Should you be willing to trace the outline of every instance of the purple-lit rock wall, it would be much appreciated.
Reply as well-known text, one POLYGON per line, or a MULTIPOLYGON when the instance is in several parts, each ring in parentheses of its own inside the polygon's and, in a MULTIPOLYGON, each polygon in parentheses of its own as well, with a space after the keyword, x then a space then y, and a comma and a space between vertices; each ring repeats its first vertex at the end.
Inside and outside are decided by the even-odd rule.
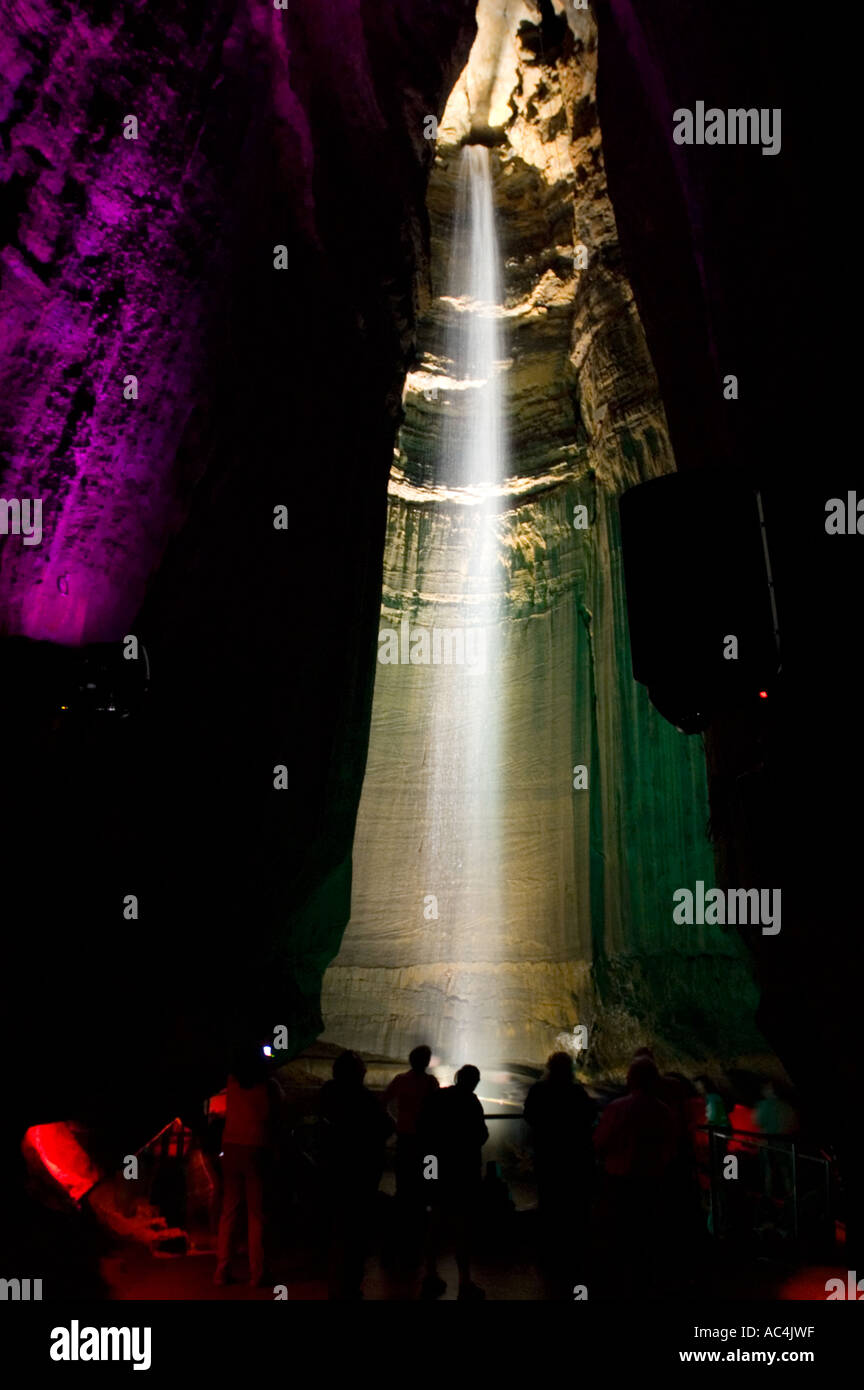
POLYGON ((367 741, 389 473, 405 372, 414 348, 415 286, 424 273, 426 176, 434 151, 423 135, 424 116, 441 112, 474 38, 472 0, 318 0, 278 10, 264 0, 63 5, 0 2, 3 86, 0 98, 0 320, 0 497, 43 499, 43 543, 0 535, 0 700, 16 738, 6 773, 18 793, 2 831, 5 854, 19 866, 3 904, 9 931, 0 1002, 7 1045, 31 1059, 20 1084, 26 1122, 65 1112, 83 1074, 92 1093, 118 1061, 103 1039, 124 1032, 123 1072, 167 1096, 177 1068, 223 1067, 225 1035, 286 1024, 294 1047, 316 1036, 320 977, 347 920, 351 845, 367 741), (70 722, 48 677, 38 717, 15 682, 37 643, 46 671, 61 671, 60 646, 115 641, 131 630, 144 642, 152 672, 147 713, 116 728, 70 722), (32 994, 71 1049, 63 1076, 39 1066, 32 994), (125 926, 117 906, 129 892, 140 898, 139 926, 125 926), (289 791, 274 791, 275 765, 288 766, 289 791), (273 527, 277 505, 288 506, 288 532, 273 527), (138 376, 138 399, 124 399, 124 377, 138 376), (274 269, 274 246, 287 246, 288 269, 274 269), (124 117, 138 118, 138 141, 124 138, 124 117))
MULTIPOLYGON (((332 240, 347 231, 326 222, 334 139, 367 204, 355 203, 356 233, 362 243, 364 218, 397 174, 402 185, 401 263, 385 268, 390 282, 412 274, 422 205, 423 115, 440 107, 472 8, 460 0, 432 5, 325 0, 280 11, 262 2, 90 4, 77 7, 5 1, 0 26, 0 182, 3 198, 0 231, 0 419, 5 497, 42 498, 44 538, 39 546, 7 539, 0 567, 0 631, 70 644, 118 639, 129 628, 166 544, 188 512, 192 490, 207 466, 205 435, 213 353, 225 348, 210 335, 233 288, 231 276, 243 219, 244 172, 263 141, 276 148, 275 174, 291 212, 290 225, 262 231, 258 253, 271 259, 276 241, 292 245, 293 274, 310 274, 310 261, 331 255, 337 268, 344 258, 332 240), (123 397, 127 376, 138 376, 138 400, 123 397), (138 121, 137 139, 127 138, 130 117, 138 121)), ((381 265, 366 267, 381 293, 381 265)), ((348 271, 347 297, 356 289, 356 271, 348 271)), ((404 348, 412 327, 408 320, 399 327, 404 348)))
POLYGON ((201 324, 207 313, 203 270, 219 239, 214 214, 222 190, 207 142, 208 119, 219 101, 220 53, 228 30, 225 4, 212 7, 198 33, 180 19, 159 25, 150 6, 134 6, 103 23, 83 12, 68 14, 51 2, 8 6, 0 40, 0 59, 6 82, 0 102, 0 174, 4 187, 0 374, 5 496, 42 498, 44 539, 31 548, 7 539, 0 574, 3 630, 64 643, 114 639, 125 633, 144 597, 146 581, 185 508, 174 464, 202 380, 201 324), (137 375, 139 399, 124 399, 124 379, 137 375), (127 115, 139 122, 138 139, 123 138, 127 115))

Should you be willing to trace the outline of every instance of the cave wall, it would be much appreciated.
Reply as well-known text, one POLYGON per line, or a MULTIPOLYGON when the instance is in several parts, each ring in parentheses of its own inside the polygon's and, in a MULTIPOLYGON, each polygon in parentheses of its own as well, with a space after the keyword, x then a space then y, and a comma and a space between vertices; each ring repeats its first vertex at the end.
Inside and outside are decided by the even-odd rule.
POLYGON ((286 1025, 294 1049, 317 1034, 319 975, 347 920, 350 846, 365 754, 385 524, 384 495, 414 329, 416 282, 426 251, 427 113, 439 113, 471 46, 475 21, 469 0, 326 0, 281 11, 255 2, 93 4, 3 3, 2 204, 0 406, 4 495, 44 498, 44 541, 38 548, 3 537, 0 567, 4 715, 17 734, 9 759, 4 848, 17 869, 7 895, 8 946, 3 991, 5 1041, 24 1059, 9 1123, 59 1118, 80 1105, 115 1118, 157 1096, 154 1115, 219 1078, 230 1036, 286 1025), (67 658, 78 644, 116 644, 129 631, 141 639, 150 667, 150 697, 135 718, 114 721, 61 709, 67 658), (122 399, 126 373, 139 375, 138 401, 122 399), (66 1067, 45 1066, 58 1038, 66 1049, 66 1067), (139 140, 123 140, 125 115, 138 115, 139 140), (274 791, 274 767, 286 765, 290 788, 274 791), (125 895, 138 895, 139 918, 123 918, 125 895), (288 506, 288 532, 273 529, 276 506, 288 506), (288 270, 274 270, 275 245, 288 247, 288 270))
POLYGON ((368 761, 355 842, 351 923, 323 986, 326 1038, 388 1055, 402 1056, 422 1037, 449 1062, 501 1060, 538 1063, 580 1023, 589 1028, 588 1066, 618 1070, 644 1041, 684 1065, 764 1048, 752 1018, 757 1000, 740 942, 718 928, 673 925, 672 892, 697 880, 714 881, 702 739, 681 735, 656 713, 631 675, 616 499, 627 487, 675 468, 658 385, 624 265, 607 185, 596 103, 597 31, 588 12, 547 13, 511 0, 510 6, 480 5, 476 47, 444 114, 428 197, 432 234, 430 282, 418 331, 419 362, 406 383, 403 424, 390 482, 381 621, 383 629, 470 627, 476 607, 475 567, 487 521, 482 509, 441 470, 447 415, 459 406, 447 353, 448 269, 461 139, 488 126, 504 282, 505 428, 511 455, 494 528, 501 621, 488 674, 412 665, 378 665, 368 761), (459 801, 459 770, 451 765, 484 680, 501 692, 497 808, 461 809, 451 854, 442 850, 436 825, 449 798, 459 801), (588 766, 589 790, 573 790, 575 764, 588 766), (574 530, 575 505, 588 508, 589 528, 574 530), (427 894, 437 897, 437 919, 426 913, 427 894))
POLYGON ((832 37, 824 60, 801 74, 801 34, 781 0, 751 6, 744 0, 685 0, 670 6, 647 0, 596 0, 600 80, 598 94, 612 195, 623 251, 663 394, 678 468, 740 469, 761 489, 777 603, 783 671, 768 708, 758 719, 731 709, 710 729, 706 742, 720 884, 782 887, 785 925, 776 938, 742 933, 759 983, 759 1025, 797 1085, 806 1119, 841 1156, 849 1256, 861 1243, 862 1130, 846 1099, 860 1084, 856 1025, 862 961, 856 814, 849 811, 849 790, 860 782, 860 742, 849 734, 857 723, 857 646, 849 631, 849 601, 861 588, 861 563, 853 540, 836 541, 825 532, 825 503, 857 487, 840 402, 853 398, 858 388, 851 360, 843 350, 848 286, 857 277, 851 245, 842 235, 811 276, 802 231, 814 225, 810 185, 815 170, 823 187, 844 189, 856 124, 834 118, 840 93, 854 90, 852 51, 832 37), (722 106, 782 109, 783 147, 779 157, 765 158, 753 148, 677 147, 671 140, 672 112, 701 99, 722 106), (726 372, 739 374, 739 400, 723 400, 726 372), (814 431, 804 421, 816 402, 831 402, 814 431))

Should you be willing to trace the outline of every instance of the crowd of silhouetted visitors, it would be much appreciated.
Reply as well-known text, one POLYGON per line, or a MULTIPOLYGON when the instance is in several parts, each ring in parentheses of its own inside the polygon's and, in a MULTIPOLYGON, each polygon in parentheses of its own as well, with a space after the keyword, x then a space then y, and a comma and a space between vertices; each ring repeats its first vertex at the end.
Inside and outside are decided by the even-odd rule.
MULTIPOLYGON (((759 1161, 758 1135, 791 1136, 799 1125, 794 1107, 780 1086, 739 1073, 724 1081, 660 1071, 649 1048, 640 1048, 632 1057, 624 1094, 603 1104, 576 1079, 571 1055, 559 1051, 549 1058, 546 1074, 529 1088, 523 1114, 531 1136, 537 1200, 535 1258, 564 1281, 584 1280, 598 1252, 614 1265, 619 1292, 636 1292, 644 1283, 667 1279, 673 1266, 686 1269, 693 1250, 709 1236, 716 1212, 705 1196, 718 1162, 749 1167, 759 1161)), ((376 1237, 380 1187, 388 1142, 395 1138, 394 1262, 422 1273, 421 1296, 433 1300, 447 1291, 439 1263, 446 1252, 455 1255, 460 1300, 485 1297, 472 1278, 472 1259, 480 1226, 503 1222, 514 1206, 494 1163, 484 1180, 482 1150, 490 1135, 477 1091, 480 1071, 465 1064, 446 1088, 430 1073, 431 1049, 420 1045, 411 1052, 409 1069, 393 1078, 383 1095, 367 1088, 365 1062, 354 1052, 341 1052, 317 1098, 317 1141, 307 1156, 324 1200, 327 1222, 329 1297, 344 1300, 361 1298, 365 1264, 376 1237)), ((271 1282, 265 1263, 268 1171, 279 1134, 281 1094, 257 1047, 238 1051, 227 1085, 221 1155, 223 1195, 218 1231, 215 1283, 229 1282, 241 1208, 245 1205, 250 1283, 271 1282)), ((782 1200, 787 1184, 783 1164, 775 1158, 759 1171, 763 1189, 782 1200)))

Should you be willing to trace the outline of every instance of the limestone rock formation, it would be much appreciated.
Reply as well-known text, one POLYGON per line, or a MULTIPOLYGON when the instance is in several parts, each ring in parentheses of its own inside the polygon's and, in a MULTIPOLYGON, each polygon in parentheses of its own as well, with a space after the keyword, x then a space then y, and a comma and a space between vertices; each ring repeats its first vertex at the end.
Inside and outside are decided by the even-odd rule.
POLYGON ((713 1052, 757 1051, 761 1043, 750 1020, 756 998, 738 940, 717 928, 672 925, 673 890, 713 874, 703 748, 662 721, 631 676, 615 502, 625 488, 674 468, 662 402, 622 260, 606 184, 595 99, 596 33, 587 11, 480 3, 478 39, 445 111, 428 197, 432 232, 431 274, 419 330, 420 360, 405 384, 405 417, 391 474, 381 630, 470 628, 477 619, 476 561, 489 520, 477 497, 442 469, 442 441, 460 395, 446 351, 452 306, 446 289, 461 143, 477 139, 489 145, 503 266, 504 393, 509 465, 495 508, 496 594, 502 610, 489 672, 407 664, 378 665, 368 761, 355 841, 351 918, 340 953, 325 977, 323 1004, 328 1039, 398 1057, 424 1037, 443 1058, 538 1062, 579 1024, 589 1028, 589 1063, 606 1069, 620 1067, 638 1043, 650 1041, 683 1062, 713 1052), (500 720, 496 804, 472 811, 452 759, 488 682, 498 691, 489 716, 500 720), (588 789, 574 788, 574 768, 587 767, 588 789))

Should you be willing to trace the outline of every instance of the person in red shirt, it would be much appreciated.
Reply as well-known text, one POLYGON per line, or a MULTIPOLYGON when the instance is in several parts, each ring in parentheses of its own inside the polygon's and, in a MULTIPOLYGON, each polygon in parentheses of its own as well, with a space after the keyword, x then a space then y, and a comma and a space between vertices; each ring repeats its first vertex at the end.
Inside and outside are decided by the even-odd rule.
POLYGON ((384 1099, 384 1106, 395 1122, 397 1140, 395 1163, 398 1201, 402 1218, 400 1232, 401 1256, 408 1265, 417 1264, 422 1250, 422 1233, 424 1221, 423 1156, 419 1131, 420 1119, 426 1105, 439 1089, 438 1080, 426 1070, 431 1062, 431 1049, 425 1045, 414 1047, 409 1056, 410 1069, 394 1077, 387 1088, 384 1099))
POLYGON ((659 1078, 655 1064, 649 1058, 639 1058, 631 1064, 627 1077, 628 1095, 607 1105, 594 1132, 594 1146, 608 1177, 634 1180, 654 1180, 662 1176, 675 1153, 678 1136, 678 1122, 668 1106, 657 1098, 656 1091, 659 1078))
POLYGON ((264 1276, 263 1234, 263 1208, 265 1163, 271 1144, 275 1111, 280 1099, 277 1083, 268 1077, 260 1046, 253 1044, 238 1049, 227 1083, 226 1102, 226 1118, 222 1146, 223 1199, 217 1242, 217 1266, 214 1276, 214 1284, 224 1285, 230 1282, 230 1265, 235 1227, 241 1203, 245 1197, 247 1217, 249 1280, 251 1286, 258 1287, 264 1276))
POLYGON ((399 1074, 392 1079, 385 1093, 385 1106, 395 1118, 397 1136, 416 1137, 421 1114, 430 1095, 440 1087, 437 1079, 427 1071, 431 1058, 431 1049, 424 1044, 412 1049, 409 1058, 410 1070, 399 1074))

